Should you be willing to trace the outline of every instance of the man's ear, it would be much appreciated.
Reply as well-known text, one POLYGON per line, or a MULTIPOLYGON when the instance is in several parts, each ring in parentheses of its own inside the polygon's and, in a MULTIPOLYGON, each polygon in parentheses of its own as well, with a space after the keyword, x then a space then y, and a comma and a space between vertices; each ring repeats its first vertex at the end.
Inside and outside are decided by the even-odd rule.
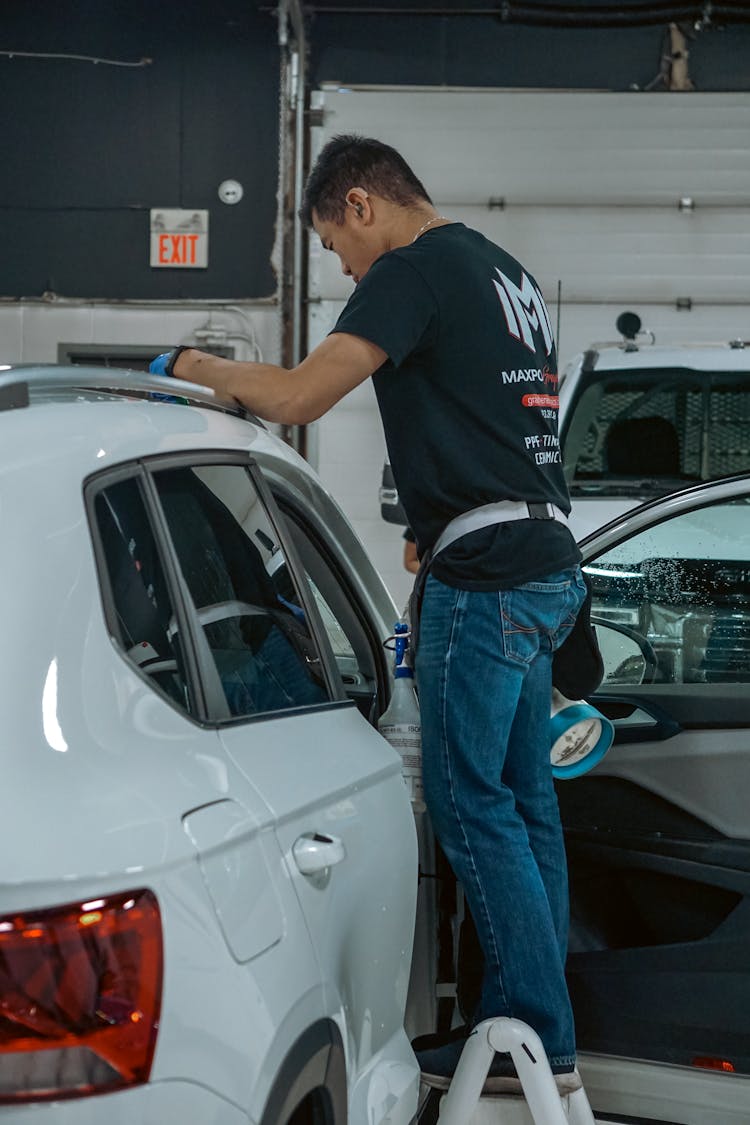
POLYGON ((353 187, 348 190, 346 197, 347 206, 351 206, 359 219, 369 220, 371 213, 370 197, 366 191, 360 187, 353 187))

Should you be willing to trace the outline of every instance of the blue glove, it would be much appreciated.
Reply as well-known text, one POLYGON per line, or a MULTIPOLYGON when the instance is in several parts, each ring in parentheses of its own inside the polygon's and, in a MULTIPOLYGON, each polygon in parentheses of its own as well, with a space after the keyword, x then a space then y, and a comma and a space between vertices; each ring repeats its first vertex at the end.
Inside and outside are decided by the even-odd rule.
POLYGON ((168 368, 169 362, 174 353, 174 348, 172 351, 166 352, 159 355, 151 361, 148 369, 150 373, 161 375, 172 375, 168 368))
MULTIPOLYGON (((162 353, 153 359, 149 365, 149 373, 169 377, 174 377, 174 364, 179 355, 188 348, 184 346, 178 346, 170 351, 162 353)), ((152 392, 150 396, 153 400, 160 401, 183 403, 187 400, 171 395, 152 392)))

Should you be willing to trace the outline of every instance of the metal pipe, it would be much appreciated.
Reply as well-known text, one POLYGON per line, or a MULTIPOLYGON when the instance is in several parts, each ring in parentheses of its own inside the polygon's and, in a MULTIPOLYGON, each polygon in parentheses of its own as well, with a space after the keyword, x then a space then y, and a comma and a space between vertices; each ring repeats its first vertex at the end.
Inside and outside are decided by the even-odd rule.
MULTIPOLYGON (((607 298, 596 295, 588 296, 566 296, 562 302, 562 307, 577 306, 596 306, 600 305, 626 307, 634 305, 641 306, 653 306, 677 308, 676 302, 679 298, 650 297, 642 292, 613 298, 607 298)), ((736 298, 706 299, 692 298, 691 310, 708 307, 715 308, 747 308, 747 298, 736 298)))
MULTIPOLYGON (((303 252, 304 246, 304 232, 299 212, 301 206, 304 182, 306 86, 307 48, 303 15, 299 0, 280 0, 278 8, 278 38, 281 57, 282 97, 280 132, 280 182, 279 229, 282 242, 282 321, 284 329, 291 324, 291 341, 285 336, 282 346, 282 362, 289 366, 297 366, 302 359, 303 317, 306 307, 303 290, 304 272, 303 252), (292 198, 291 235, 292 246, 290 287, 288 269, 289 255, 285 250, 288 243, 287 225, 290 185, 292 198), (294 112, 294 140, 291 144, 289 123, 292 108, 294 112), (290 156, 294 163, 293 183, 289 182, 290 156)), ((283 427, 283 437, 305 456, 305 427, 283 427)))
POLYGON ((299 93, 302 83, 299 49, 294 49, 291 59, 291 71, 292 93, 295 108, 294 179, 292 226, 293 252, 292 287, 292 365, 296 366, 301 360, 301 319, 300 312, 301 306, 302 262, 302 230, 299 209, 301 198, 301 169, 302 157, 300 141, 301 129, 299 106, 299 93))
POLYGON ((592 28, 649 26, 673 22, 686 22, 701 26, 706 23, 744 23, 750 21, 750 7, 721 4, 713 6, 707 21, 706 4, 686 4, 680 1, 664 0, 656 5, 645 4, 641 7, 623 10, 620 5, 583 9, 576 5, 544 5, 534 6, 502 0, 495 8, 455 8, 441 7, 427 8, 382 6, 369 8, 357 5, 311 5, 309 11, 319 15, 373 15, 452 18, 489 16, 500 23, 552 27, 592 28))
POLYGON ((170 308, 188 310, 195 309, 199 311, 208 306, 215 308, 227 308, 242 305, 264 307, 275 307, 279 304, 277 296, 250 299, 243 301, 235 297, 222 299, 218 298, 172 299, 88 298, 67 297, 53 294, 49 296, 0 296, 0 305, 39 305, 49 307, 90 307, 161 308, 170 308))
POLYGON ((292 360, 294 367, 301 361, 302 313, 304 305, 302 287, 303 227, 299 212, 301 207, 304 181, 305 103, 306 91, 306 56, 307 48, 303 15, 298 0, 289 0, 289 14, 295 39, 295 50, 292 58, 295 105, 295 158, 293 236, 293 325, 292 360))
POLYGON ((441 200, 441 205, 444 209, 471 208, 495 211, 501 213, 512 209, 516 211, 539 208, 561 210, 589 210, 593 208, 612 210, 665 210, 682 211, 687 215, 698 212, 735 210, 745 212, 748 206, 748 196, 742 198, 706 200, 697 201, 692 208, 680 208, 678 199, 612 201, 592 198, 588 199, 567 200, 550 198, 546 199, 515 201, 504 197, 502 208, 494 200, 484 201, 451 201, 441 200))

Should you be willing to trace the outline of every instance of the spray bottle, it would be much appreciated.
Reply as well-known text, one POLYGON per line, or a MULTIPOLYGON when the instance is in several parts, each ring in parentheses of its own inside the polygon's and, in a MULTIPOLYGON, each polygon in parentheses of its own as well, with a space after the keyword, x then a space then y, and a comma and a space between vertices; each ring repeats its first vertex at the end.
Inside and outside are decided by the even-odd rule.
POLYGON ((409 641, 409 625, 405 622, 397 622, 395 626, 395 664, 393 693, 388 707, 378 721, 379 732, 402 756, 402 773, 415 813, 425 811, 422 774, 421 723, 418 703, 414 687, 413 669, 406 663, 405 656, 409 641))

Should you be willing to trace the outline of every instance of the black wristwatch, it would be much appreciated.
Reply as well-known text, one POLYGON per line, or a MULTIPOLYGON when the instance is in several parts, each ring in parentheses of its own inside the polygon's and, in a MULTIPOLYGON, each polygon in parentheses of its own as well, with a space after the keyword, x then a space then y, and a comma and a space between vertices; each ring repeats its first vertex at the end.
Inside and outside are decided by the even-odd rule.
POLYGON ((166 375, 175 378, 179 378, 179 376, 175 375, 174 368, 177 359, 182 353, 188 350, 193 350, 190 345, 181 345, 174 348, 166 365, 165 370, 166 375))

